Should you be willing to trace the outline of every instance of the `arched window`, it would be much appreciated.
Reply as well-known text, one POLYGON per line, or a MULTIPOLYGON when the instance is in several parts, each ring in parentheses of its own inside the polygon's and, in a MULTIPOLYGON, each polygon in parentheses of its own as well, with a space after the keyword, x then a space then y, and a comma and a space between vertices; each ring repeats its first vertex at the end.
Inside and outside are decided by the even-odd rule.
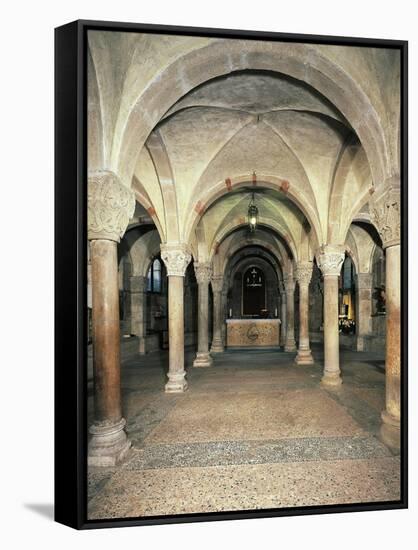
POLYGON ((147 274, 147 292, 161 293, 161 262, 157 257, 151 264, 147 274))
POLYGON ((265 277, 263 272, 259 267, 252 266, 245 271, 242 282, 243 286, 243 315, 254 316, 261 316, 265 312, 266 304, 266 296, 265 277))

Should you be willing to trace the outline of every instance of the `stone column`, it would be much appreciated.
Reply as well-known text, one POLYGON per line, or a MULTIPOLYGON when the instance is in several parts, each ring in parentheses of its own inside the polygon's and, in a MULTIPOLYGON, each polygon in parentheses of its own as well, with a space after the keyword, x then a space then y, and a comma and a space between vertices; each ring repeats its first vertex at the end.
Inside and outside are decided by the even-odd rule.
POLYGON ((213 362, 209 352, 208 321, 209 301, 209 285, 212 273, 212 267, 210 263, 203 263, 199 262, 194 264, 195 273, 198 284, 198 343, 197 354, 193 364, 194 367, 208 367, 212 366, 213 362))
POLYGON ((370 273, 359 273, 355 275, 356 295, 356 345, 357 351, 366 351, 367 345, 366 343, 367 337, 371 335, 372 331, 372 293, 373 275, 370 273))
POLYGON ((141 355, 146 353, 146 296, 147 278, 143 276, 138 276, 134 275, 129 278, 129 296, 131 319, 130 333, 136 335, 139 339, 138 350, 141 355))
POLYGON ((382 422, 380 434, 383 441, 389 446, 395 449, 400 449, 400 399, 401 363, 400 359, 401 349, 401 258, 400 235, 400 211, 401 207, 399 186, 391 186, 386 192, 377 197, 373 196, 372 207, 372 218, 380 233, 386 254, 386 355, 385 362, 386 384, 386 408, 382 413, 382 422))
POLYGON ((161 257, 165 264, 167 270, 168 282, 168 320, 169 342, 169 360, 168 381, 165 387, 165 392, 184 392, 187 388, 187 381, 185 380, 184 359, 184 278, 187 266, 191 260, 191 256, 185 244, 181 243, 166 243, 160 245, 161 251, 161 257))
POLYGON ((310 348, 309 335, 309 285, 312 275, 312 262, 300 262, 297 267, 296 276, 299 287, 299 344, 298 353, 295 360, 298 365, 308 365, 314 363, 310 348))
POLYGON ((296 351, 296 345, 294 335, 294 297, 295 281, 292 275, 288 274, 284 277, 284 281, 286 296, 286 338, 284 351, 288 352, 292 352, 296 351))
POLYGON ((93 362, 94 376, 94 422, 89 430, 91 437, 88 447, 88 464, 95 466, 113 466, 124 458, 131 445, 124 430, 126 422, 121 413, 120 362, 120 337, 117 244, 124 233, 135 208, 135 198, 131 190, 121 184, 116 176, 109 172, 97 172, 89 175, 88 184, 88 238, 90 242, 92 285, 93 362))
POLYGON ((324 371, 321 383, 325 386, 334 387, 340 386, 342 382, 339 364, 339 322, 338 299, 338 279, 345 256, 343 249, 340 247, 333 247, 326 244, 321 250, 317 257, 318 265, 323 274, 324 280, 324 371))
POLYGON ((281 298, 281 323, 280 327, 281 331, 281 336, 280 343, 283 348, 285 347, 286 341, 286 336, 287 318, 286 312, 287 308, 286 301, 286 294, 284 286, 282 283, 279 289, 279 290, 281 298))
POLYGON ((222 302, 223 276, 214 276, 211 280, 213 295, 213 336, 211 348, 211 353, 222 353, 224 350, 222 331, 223 319, 222 302))

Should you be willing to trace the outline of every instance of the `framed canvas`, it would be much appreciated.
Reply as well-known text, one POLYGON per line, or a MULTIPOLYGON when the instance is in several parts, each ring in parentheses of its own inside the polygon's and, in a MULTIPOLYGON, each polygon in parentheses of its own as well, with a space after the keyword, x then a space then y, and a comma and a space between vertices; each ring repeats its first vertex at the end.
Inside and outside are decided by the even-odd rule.
POLYGON ((401 41, 88 21, 77 21, 55 29, 56 137, 55 210, 56 303, 55 378, 55 521, 80 529, 103 527, 406 508, 407 500, 407 42, 401 41))

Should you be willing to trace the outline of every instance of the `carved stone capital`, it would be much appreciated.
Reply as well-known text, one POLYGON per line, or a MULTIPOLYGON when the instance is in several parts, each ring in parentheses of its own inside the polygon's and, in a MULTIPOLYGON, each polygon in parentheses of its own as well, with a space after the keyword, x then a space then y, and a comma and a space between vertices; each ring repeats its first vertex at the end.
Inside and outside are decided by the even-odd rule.
POLYGON ((222 292, 223 286, 223 277, 221 276, 212 276, 211 281, 212 288, 213 292, 222 292))
POLYGON ((311 280, 313 268, 312 262, 301 262, 297 264, 296 275, 296 279, 300 286, 308 286, 311 280))
POLYGON ((130 219, 133 215, 135 208, 135 197, 133 191, 129 189, 120 182, 116 175, 111 172, 104 171, 89 173, 88 182, 88 240, 103 239, 119 242, 121 237, 124 235, 130 219))
POLYGON ((161 253, 161 257, 166 267, 168 276, 180 276, 184 277, 187 267, 191 260, 191 256, 186 245, 182 243, 164 243, 160 245, 161 253))
POLYGON ((381 237, 384 248, 400 244, 400 213, 401 207, 400 188, 394 187, 377 197, 372 195, 370 208, 371 212, 371 218, 378 230, 381 237))
POLYGON ((345 254, 342 247, 333 247, 328 245, 323 247, 322 247, 317 255, 318 266, 322 272, 324 276, 336 276, 340 275, 341 268, 345 258, 345 254))
POLYGON ((208 285, 211 279, 212 273, 212 265, 209 263, 196 262, 194 265, 194 268, 196 279, 199 285, 204 284, 208 285))

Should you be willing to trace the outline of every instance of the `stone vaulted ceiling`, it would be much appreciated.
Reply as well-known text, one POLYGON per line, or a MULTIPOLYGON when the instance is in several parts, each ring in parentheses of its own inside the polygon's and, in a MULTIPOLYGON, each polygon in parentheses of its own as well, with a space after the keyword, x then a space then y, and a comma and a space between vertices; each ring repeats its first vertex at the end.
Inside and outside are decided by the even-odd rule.
POLYGON ((399 91, 392 85, 400 64, 395 54, 364 48, 359 48, 236 41, 187 37, 168 37, 94 32, 90 38, 89 110, 91 123, 90 139, 92 164, 122 165, 120 172, 123 181, 132 166, 131 184, 145 213, 156 225, 162 241, 186 241, 199 258, 210 258, 229 234, 243 229, 249 201, 254 192, 260 215, 260 226, 266 230, 276 232, 294 258, 311 257, 315 248, 326 243, 345 243, 351 221, 368 201, 370 190, 396 169, 399 108, 399 91), (355 110, 365 104, 363 121, 355 110))

